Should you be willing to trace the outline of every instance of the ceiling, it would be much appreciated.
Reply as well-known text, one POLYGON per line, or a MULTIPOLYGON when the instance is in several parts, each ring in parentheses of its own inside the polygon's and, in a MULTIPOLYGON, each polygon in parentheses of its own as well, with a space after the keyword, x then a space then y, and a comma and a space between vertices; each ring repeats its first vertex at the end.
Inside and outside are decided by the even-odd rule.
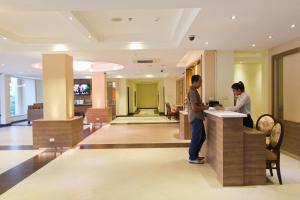
MULTIPOLYGON (((183 72, 183 68, 175 67, 187 52, 205 50, 205 49, 251 51, 264 50, 296 38, 300 36, 300 0, 291 0, 287 1, 279 0, 198 0, 159 0, 146 1, 136 0, 50 0, 0 0, 0 73, 5 73, 20 76, 37 78, 41 76, 41 70, 33 68, 31 64, 41 62, 42 53, 54 53, 57 49, 73 56, 75 60, 97 62, 106 62, 115 63, 125 66, 124 70, 108 72, 108 76, 112 78, 118 75, 128 78, 140 78, 148 74, 158 78, 178 75, 183 72), (153 63, 139 64, 137 60, 153 60, 153 63), (194 42, 189 40, 189 35, 196 35, 194 42), (58 49, 58 44, 64 45, 64 49, 58 49), (295 28, 291 28, 292 24, 296 24, 295 28), (232 19, 233 14, 237 19, 232 19)), ((91 74, 87 72, 76 73, 77 78, 91 74)))

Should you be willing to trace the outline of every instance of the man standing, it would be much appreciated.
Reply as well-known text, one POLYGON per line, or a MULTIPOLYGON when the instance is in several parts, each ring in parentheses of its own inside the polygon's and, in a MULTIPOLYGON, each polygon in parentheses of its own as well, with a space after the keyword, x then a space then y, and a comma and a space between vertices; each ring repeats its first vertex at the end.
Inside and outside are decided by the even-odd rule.
POLYGON ((204 158, 199 157, 199 153, 204 142, 206 138, 205 130, 203 122, 204 118, 204 110, 208 110, 208 106, 204 105, 200 96, 197 90, 198 89, 202 86, 202 80, 201 76, 197 75, 193 75, 191 79, 192 84, 188 93, 188 112, 189 122, 191 123, 192 129, 192 137, 189 149, 189 162, 195 164, 203 164, 204 162, 204 158))

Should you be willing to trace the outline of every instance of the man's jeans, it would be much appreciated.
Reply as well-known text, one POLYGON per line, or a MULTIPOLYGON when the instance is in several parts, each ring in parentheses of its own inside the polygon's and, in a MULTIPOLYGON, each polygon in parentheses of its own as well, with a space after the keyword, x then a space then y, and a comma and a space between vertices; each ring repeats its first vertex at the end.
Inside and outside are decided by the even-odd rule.
POLYGON ((189 159, 192 160, 196 160, 203 144, 206 139, 206 135, 204 126, 203 121, 203 120, 195 118, 191 123, 192 129, 192 137, 189 149, 189 159))

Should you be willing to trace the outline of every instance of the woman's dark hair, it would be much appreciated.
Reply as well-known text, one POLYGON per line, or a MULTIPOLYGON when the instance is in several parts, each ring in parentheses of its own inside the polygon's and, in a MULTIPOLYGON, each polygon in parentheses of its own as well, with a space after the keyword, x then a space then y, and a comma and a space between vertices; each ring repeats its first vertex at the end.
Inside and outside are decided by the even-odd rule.
POLYGON ((193 83, 198 81, 202 79, 200 75, 193 75, 191 79, 191 83, 193 84, 193 83))
POLYGON ((242 81, 238 81, 240 82, 234 83, 231 87, 232 89, 239 90, 242 92, 246 91, 245 90, 244 83, 242 81))

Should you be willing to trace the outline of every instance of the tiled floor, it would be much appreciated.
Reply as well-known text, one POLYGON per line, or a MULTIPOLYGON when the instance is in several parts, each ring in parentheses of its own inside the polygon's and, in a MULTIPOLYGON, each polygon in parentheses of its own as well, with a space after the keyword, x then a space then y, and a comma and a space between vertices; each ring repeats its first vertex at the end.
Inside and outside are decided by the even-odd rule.
MULTIPOLYGON (((0 200, 48 200, 52 199, 63 200, 67 199, 78 200, 91 200, 98 199, 105 200, 126 199, 161 200, 170 199, 175 200, 202 199, 217 200, 221 199, 242 200, 263 200, 267 199, 278 200, 298 200, 300 195, 300 161, 282 154, 282 174, 284 185, 279 185, 275 174, 268 185, 260 186, 234 187, 222 187, 216 178, 215 173, 208 164, 202 165, 192 165, 187 162, 188 148, 129 148, 116 149, 111 145, 111 149, 80 149, 76 148, 69 150, 46 165, 22 181, 0 196, 0 200)), ((109 144, 174 143, 189 143, 179 139, 178 124, 132 124, 130 125, 116 125, 106 126, 91 135, 81 142, 81 144, 109 144)), ((0 128, 0 140, 3 145, 15 144, 22 145, 30 144, 31 134, 31 127, 21 127, 0 128)), ((0 174, 9 169, 38 154, 37 150, 21 150, 17 151, 0 151, 0 174)))
POLYGON ((118 117, 111 122, 111 124, 144 124, 146 123, 151 124, 155 124, 164 123, 162 124, 171 123, 178 123, 178 121, 172 118, 173 119, 169 119, 165 116, 160 116, 152 117, 146 116, 148 117, 142 116, 133 116, 129 117, 118 117))
POLYGON ((29 177, 1 196, 0 199, 11 200, 59 199, 88 200, 100 199, 109 200, 124 199, 163 200, 170 199, 174 200, 191 199, 202 199, 217 200, 221 199, 242 200, 263 200, 267 199, 278 200, 298 200, 300 193, 299 189, 300 185, 300 163, 288 157, 283 156, 283 179, 285 183, 281 186, 276 183, 264 186, 234 187, 222 187, 218 182, 212 169, 207 164, 203 165, 192 165, 187 163, 186 159, 187 153, 187 149, 153 149, 116 149, 94 150, 70 150, 29 177))
POLYGON ((17 150, 7 150, 3 151, 0 151, 0 174, 17 165, 27 160, 41 152, 40 150, 21 150, 23 151, 17 150))
POLYGON ((92 135, 81 142, 80 144, 108 144, 141 143, 161 143, 165 142, 172 143, 186 143, 190 141, 184 140, 179 139, 179 124, 131 124, 129 125, 109 125, 105 126, 97 131, 92 135))
POLYGON ((11 127, 6 127, 0 128, 0 145, 32 145, 32 127, 30 126, 9 126, 11 127))

